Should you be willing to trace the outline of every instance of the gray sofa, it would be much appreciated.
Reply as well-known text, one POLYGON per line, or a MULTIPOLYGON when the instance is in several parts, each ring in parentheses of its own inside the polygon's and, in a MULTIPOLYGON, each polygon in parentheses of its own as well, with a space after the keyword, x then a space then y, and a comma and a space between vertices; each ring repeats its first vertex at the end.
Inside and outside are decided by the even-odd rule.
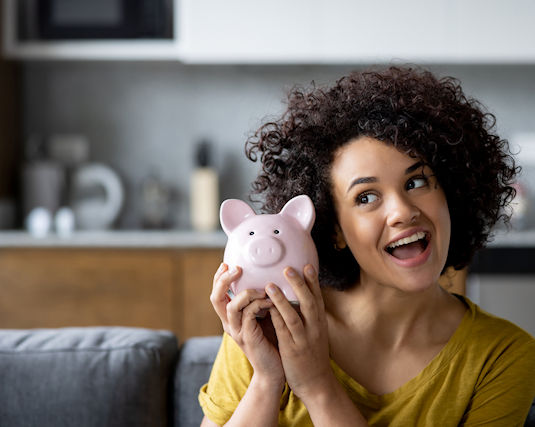
POLYGON ((199 388, 207 379, 220 342, 220 337, 192 338, 179 346, 176 338, 171 332, 134 328, 111 327, 24 330, 0 330, 0 427, 48 427, 161 426, 198 426, 203 416, 197 398, 199 388))
MULTIPOLYGON (((198 426, 203 416, 197 398, 200 386, 207 381, 220 341, 220 337, 191 338, 179 346, 176 338, 170 331, 158 331, 136 328, 103 327, 23 330, 0 330, 0 427, 77 427, 198 426)), ((535 426, 535 408, 533 406, 525 426, 535 426)))

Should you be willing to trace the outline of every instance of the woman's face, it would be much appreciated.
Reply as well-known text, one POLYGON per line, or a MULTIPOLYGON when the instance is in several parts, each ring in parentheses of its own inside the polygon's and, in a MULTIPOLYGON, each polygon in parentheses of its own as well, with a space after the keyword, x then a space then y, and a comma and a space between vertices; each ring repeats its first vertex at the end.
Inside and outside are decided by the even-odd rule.
POLYGON ((368 137, 362 137, 349 142, 337 151, 332 165, 331 174, 334 201, 340 228, 340 236, 348 246, 360 266, 360 284, 375 283, 408 292, 423 290, 436 283, 446 261, 450 239, 451 223, 445 194, 437 182, 431 169, 421 161, 403 154, 392 146, 368 137))

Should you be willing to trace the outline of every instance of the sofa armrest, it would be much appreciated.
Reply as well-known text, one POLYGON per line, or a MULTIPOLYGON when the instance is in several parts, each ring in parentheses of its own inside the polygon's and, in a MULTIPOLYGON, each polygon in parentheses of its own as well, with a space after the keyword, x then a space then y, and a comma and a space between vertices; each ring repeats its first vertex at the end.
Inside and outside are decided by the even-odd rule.
POLYGON ((0 388, 0 424, 13 427, 35 425, 44 426, 145 426, 166 426, 171 412, 169 406, 170 380, 178 354, 178 345, 175 337, 171 332, 150 330, 138 328, 96 327, 26 330, 0 330, 0 376, 2 384, 0 388))
POLYGON ((175 409, 174 420, 176 427, 198 427, 203 417, 203 414, 199 404, 198 397, 199 391, 201 386, 208 381, 212 366, 218 351, 221 341, 221 336, 213 336, 211 337, 197 337, 186 340, 181 347, 179 363, 175 375, 175 400, 174 407, 175 409))

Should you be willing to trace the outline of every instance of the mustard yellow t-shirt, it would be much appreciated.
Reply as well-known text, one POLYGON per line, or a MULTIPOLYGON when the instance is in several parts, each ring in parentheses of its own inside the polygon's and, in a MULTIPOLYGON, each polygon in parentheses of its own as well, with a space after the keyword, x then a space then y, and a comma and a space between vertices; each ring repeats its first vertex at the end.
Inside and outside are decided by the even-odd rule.
MULTIPOLYGON (((415 377, 392 393, 378 395, 371 393, 349 376, 331 359, 331 365, 336 377, 345 388, 349 396, 371 425, 376 426, 499 426, 510 427, 523 425, 535 394, 535 339, 514 324, 489 314, 464 297, 460 297, 468 308, 460 325, 441 352, 415 377)), ((205 415, 219 426, 228 421, 248 387, 253 371, 251 366, 241 350, 229 336, 225 334, 208 383, 201 388, 199 400, 205 415)), ((286 385, 280 401, 279 426, 313 426, 306 408, 286 385)))

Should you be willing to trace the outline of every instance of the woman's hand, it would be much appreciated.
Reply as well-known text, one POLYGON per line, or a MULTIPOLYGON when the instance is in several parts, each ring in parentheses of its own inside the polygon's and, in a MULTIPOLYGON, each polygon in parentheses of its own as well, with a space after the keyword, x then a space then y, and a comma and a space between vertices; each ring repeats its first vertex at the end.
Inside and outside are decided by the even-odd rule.
POLYGON ((287 382, 294 393, 301 398, 306 405, 306 397, 313 395, 319 390, 324 391, 336 381, 330 365, 326 316, 317 273, 311 265, 307 265, 304 270, 304 281, 296 271, 289 267, 285 269, 284 274, 292 287, 300 303, 300 313, 290 304, 278 287, 271 283, 265 288, 274 305, 270 310, 272 320, 278 340, 280 354, 287 382))
POLYGON ((273 305, 270 299, 266 298, 264 291, 250 289, 242 291, 231 300, 227 293, 231 283, 239 278, 242 273, 241 268, 238 267, 230 271, 227 265, 223 263, 215 273, 212 293, 210 297, 211 302, 222 323, 224 331, 231 336, 242 350, 253 367, 255 377, 266 383, 279 387, 281 391, 284 383, 284 373, 278 351, 261 327, 267 321, 259 322, 257 315, 261 313, 266 314, 273 305))

